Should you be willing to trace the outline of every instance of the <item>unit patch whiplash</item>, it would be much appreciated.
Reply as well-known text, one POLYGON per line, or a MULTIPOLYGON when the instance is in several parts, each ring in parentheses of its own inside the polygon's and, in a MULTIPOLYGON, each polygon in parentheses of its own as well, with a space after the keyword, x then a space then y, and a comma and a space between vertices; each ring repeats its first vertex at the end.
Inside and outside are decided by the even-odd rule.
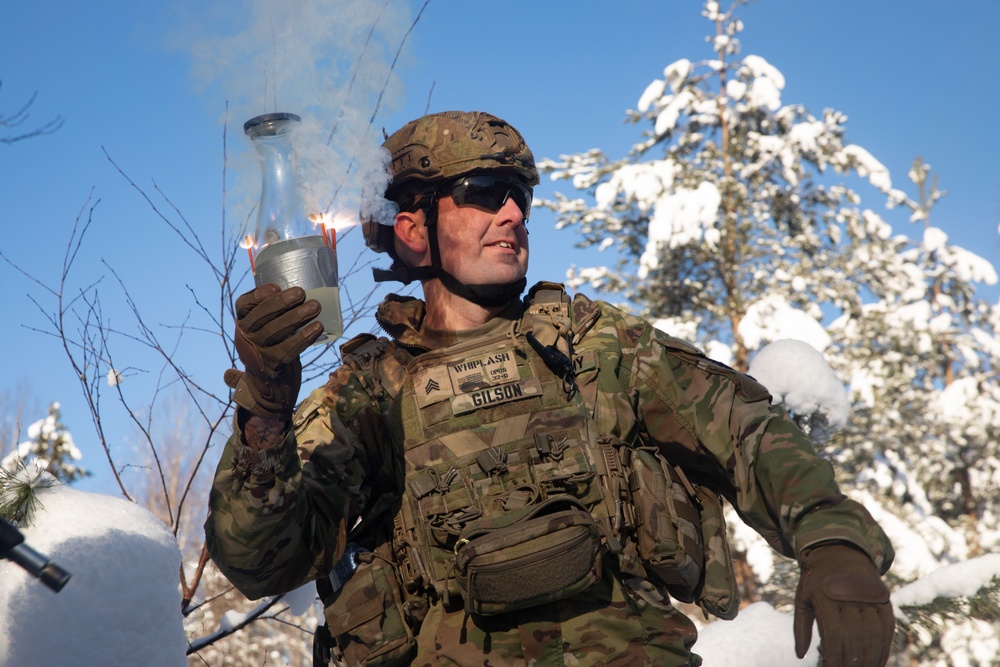
POLYGON ((448 364, 448 370, 455 394, 469 393, 497 385, 513 382, 520 379, 515 356, 512 349, 507 347, 448 364))
POLYGON ((502 347, 488 353, 473 356, 424 369, 418 372, 414 379, 414 384, 417 404, 420 409, 458 395, 481 391, 488 388, 521 380, 513 349, 508 347, 502 347))

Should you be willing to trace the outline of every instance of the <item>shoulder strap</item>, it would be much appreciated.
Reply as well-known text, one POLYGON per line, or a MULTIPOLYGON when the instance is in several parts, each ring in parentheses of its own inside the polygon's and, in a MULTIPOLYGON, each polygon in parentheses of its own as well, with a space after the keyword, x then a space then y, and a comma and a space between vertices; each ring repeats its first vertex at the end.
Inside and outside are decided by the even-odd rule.
POLYGON ((366 525, 371 525, 374 518, 387 513, 391 514, 398 499, 397 478, 402 466, 399 454, 393 444, 391 419, 392 409, 400 395, 405 378, 405 366, 412 357, 409 352, 385 338, 378 338, 370 334, 359 334, 340 347, 344 364, 352 370, 372 401, 373 409, 364 408, 357 416, 355 425, 371 466, 377 476, 376 484, 377 496, 366 512, 366 525))
POLYGON ((381 406, 385 399, 396 400, 402 388, 405 377, 405 366, 414 356, 404 348, 383 337, 379 338, 371 334, 366 333, 356 336, 341 346, 341 351, 344 364, 353 369, 372 399, 381 406))
POLYGON ((571 299, 566 293, 564 286, 558 283, 540 282, 533 286, 529 292, 521 326, 528 341, 549 367, 568 382, 574 382, 579 363, 574 354, 574 347, 595 324, 600 315, 600 306, 581 295, 571 299))

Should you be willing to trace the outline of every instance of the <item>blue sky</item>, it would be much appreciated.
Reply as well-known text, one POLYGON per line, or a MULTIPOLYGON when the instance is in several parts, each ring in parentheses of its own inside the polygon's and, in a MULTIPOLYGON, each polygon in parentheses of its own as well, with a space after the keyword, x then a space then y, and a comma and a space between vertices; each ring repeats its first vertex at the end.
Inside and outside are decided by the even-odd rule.
MULTIPOLYGON (((134 322, 114 275, 120 277, 149 323, 178 324, 196 310, 187 288, 212 279, 145 200, 141 188, 163 214, 179 219, 173 208, 216 249, 219 245, 223 182, 223 121, 227 99, 226 82, 198 83, 191 48, 194 38, 235 30, 247 17, 240 3, 136 0, 81 3, 38 1, 6 4, 0 26, 0 115, 10 115, 37 90, 26 129, 60 116, 66 123, 54 134, 0 147, 0 224, 3 253, 45 284, 55 288, 74 220, 82 208, 99 202, 67 292, 71 294, 101 278, 101 308, 115 326, 128 330, 134 322)), ((991 46, 1000 17, 1000 2, 981 0, 966 3, 758 0, 738 11, 745 24, 741 53, 761 55, 785 75, 784 103, 799 102, 817 114, 829 106, 847 114, 848 139, 866 148, 889 168, 896 187, 907 187, 906 171, 917 154, 931 164, 948 195, 935 210, 933 222, 949 233, 951 240, 1000 266, 1000 133, 996 129, 999 55, 991 46)), ((710 29, 698 1, 572 2, 508 0, 502 4, 429 0, 395 69, 403 85, 385 102, 375 124, 390 131, 429 109, 484 109, 511 121, 527 138, 537 158, 552 157, 597 147, 618 158, 639 140, 639 129, 622 121, 647 86, 671 61, 709 57, 704 39, 710 29)), ((78 385, 59 342, 34 330, 48 328, 32 298, 50 311, 55 303, 42 287, 1 262, 5 314, 0 332, 0 390, 23 391, 41 406, 57 399, 90 468, 105 468, 78 385)), ((556 232, 546 211, 532 218, 532 265, 529 280, 562 279, 569 264, 593 265, 603 259, 573 248, 573 232, 556 232)), ((218 343, 188 332, 181 343, 210 350, 195 369, 204 384, 222 386, 218 343)), ((109 435, 127 456, 133 445, 134 430, 108 408, 109 435)), ((232 117, 226 141, 230 157, 244 148, 240 117, 232 117)), ((229 172, 230 185, 257 188, 254 174, 229 172)), ((411 0, 403 6, 407 26, 425 3, 411 0)), ((920 230, 889 216, 897 232, 913 234, 920 230)), ((869 207, 882 207, 874 192, 862 192, 869 207)), ((177 329, 165 329, 163 339, 173 345, 177 329)), ((155 377, 159 367, 151 367, 136 379, 155 377)), ((544 182, 538 194, 549 195, 554 187, 544 182)))

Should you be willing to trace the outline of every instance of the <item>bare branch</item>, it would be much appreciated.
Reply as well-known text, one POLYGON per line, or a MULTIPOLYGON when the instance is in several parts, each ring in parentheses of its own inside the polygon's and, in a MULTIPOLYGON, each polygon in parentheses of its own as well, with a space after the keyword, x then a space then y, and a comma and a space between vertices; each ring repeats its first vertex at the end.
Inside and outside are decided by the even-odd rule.
MULTIPOLYGON (((54 133, 63 126, 64 120, 60 115, 34 129, 11 135, 0 135, 0 143, 9 144, 35 137, 54 133)), ((29 109, 34 103, 37 97, 37 91, 30 96, 28 101, 10 116, 0 114, 0 128, 17 128, 27 122, 30 117, 29 109)), ((2 88, 2 81, 0 81, 0 88, 2 88)))
MULTIPOLYGON (((169 218, 163 214, 142 188, 139 187, 119 166, 108 153, 106 149, 102 147, 102 150, 108 160, 125 180, 140 194, 157 216, 181 238, 182 242, 190 248, 203 260, 214 268, 212 261, 202 246, 198 235, 192 231, 193 241, 173 222, 169 218)), ((184 223, 190 231, 190 225, 185 221, 184 223)))
POLYGON ((264 614, 282 599, 284 595, 277 595, 263 600, 259 605, 249 612, 237 623, 223 627, 217 631, 188 644, 187 655, 190 655, 225 637, 233 634, 240 630, 259 618, 264 617, 264 614))

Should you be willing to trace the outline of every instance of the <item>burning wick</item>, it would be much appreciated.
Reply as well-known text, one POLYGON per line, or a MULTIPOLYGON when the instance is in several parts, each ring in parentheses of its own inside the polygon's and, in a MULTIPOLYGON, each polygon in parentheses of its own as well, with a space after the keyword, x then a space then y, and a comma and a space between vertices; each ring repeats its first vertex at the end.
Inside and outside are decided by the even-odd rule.
POLYGON ((254 245, 254 241, 251 235, 247 235, 244 241, 240 243, 241 246, 247 249, 248 253, 251 270, 251 272, 255 274, 255 267, 254 250, 253 252, 254 245))
POLYGON ((309 220, 318 226, 325 245, 333 250, 336 250, 336 223, 332 216, 325 214, 310 214, 309 220))

